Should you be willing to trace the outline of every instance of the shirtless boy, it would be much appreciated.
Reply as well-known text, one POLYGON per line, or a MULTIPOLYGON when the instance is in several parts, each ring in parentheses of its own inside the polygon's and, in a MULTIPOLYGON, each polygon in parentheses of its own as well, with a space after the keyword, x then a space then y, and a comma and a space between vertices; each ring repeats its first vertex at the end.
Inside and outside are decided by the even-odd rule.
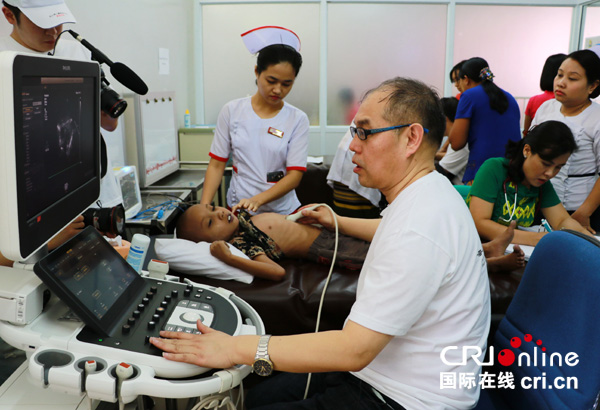
MULTIPOLYGON (((330 211, 324 207, 320 207, 313 211, 306 210, 302 213, 310 218, 315 211, 320 214, 327 218, 323 229, 309 224, 314 220, 304 217, 301 224, 287 220, 285 215, 274 213, 264 213, 252 216, 244 210, 237 216, 226 208, 203 204, 191 206, 179 219, 177 225, 177 234, 178 238, 199 242, 211 242, 211 254, 226 264, 243 270, 258 277, 274 280, 281 280, 285 274, 285 269, 276 262, 285 257, 310 259, 320 263, 329 264, 333 256, 334 242, 334 222, 330 211), (227 241, 243 252, 251 259, 242 258, 231 253, 227 241)), ((369 247, 368 239, 373 235, 366 226, 364 231, 352 232, 352 237, 340 231, 336 264, 349 269, 360 269, 369 247)), ((492 265, 501 270, 511 271, 525 264, 521 249, 505 256, 504 251, 512 239, 514 226, 510 226, 502 237, 483 245, 490 271, 494 271, 492 265)))
MULTIPOLYGON (((328 230, 287 220, 285 215, 274 213, 265 213, 252 216, 243 209, 237 216, 226 208, 203 204, 191 206, 180 218, 177 224, 177 237, 197 242, 203 241, 211 242, 211 254, 225 263, 259 277, 274 280, 281 280, 286 272, 277 262, 284 257, 312 259, 320 263, 329 264, 333 255, 334 241, 334 234, 328 230), (242 258, 232 254, 226 242, 228 242, 246 254, 250 259, 242 258)), ((369 242, 362 239, 340 234, 336 264, 345 268, 360 269, 368 250, 369 242)), ((320 207, 318 212, 330 213, 326 208, 320 207)), ((331 223, 329 229, 333 230, 333 221, 330 214, 331 223)))

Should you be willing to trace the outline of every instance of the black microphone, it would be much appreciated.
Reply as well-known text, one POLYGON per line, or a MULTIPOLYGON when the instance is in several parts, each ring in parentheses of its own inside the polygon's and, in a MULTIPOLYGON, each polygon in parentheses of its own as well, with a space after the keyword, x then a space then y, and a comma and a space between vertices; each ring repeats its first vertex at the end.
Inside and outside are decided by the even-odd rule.
POLYGON ((124 63, 116 62, 110 65, 110 71, 114 78, 131 90, 140 95, 144 95, 148 92, 148 88, 144 81, 134 72, 128 67, 124 63))
POLYGON ((110 68, 111 74, 121 83, 132 91, 143 96, 148 92, 148 88, 144 81, 139 76, 123 63, 117 62, 112 62, 107 56, 84 39, 77 33, 72 30, 67 30, 73 37, 87 48, 91 53, 94 60, 101 64, 106 63, 110 68))
POLYGON ((96 61, 101 64, 106 62, 110 67, 114 63, 104 54, 99 50, 92 45, 86 40, 84 39, 77 33, 72 30, 67 30, 75 39, 83 44, 87 49, 91 51, 92 55, 92 59, 96 61))

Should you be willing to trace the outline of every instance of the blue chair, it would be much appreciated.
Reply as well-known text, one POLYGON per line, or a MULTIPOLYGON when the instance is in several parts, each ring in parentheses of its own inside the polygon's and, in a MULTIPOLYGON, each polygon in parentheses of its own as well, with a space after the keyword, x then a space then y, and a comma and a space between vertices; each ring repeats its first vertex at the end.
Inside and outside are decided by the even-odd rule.
POLYGON ((501 322, 494 338, 493 353, 494 368, 483 366, 482 371, 491 373, 510 372, 514 375, 514 389, 497 388, 481 389, 481 397, 476 409, 536 409, 593 409, 600 390, 600 314, 597 310, 600 306, 600 242, 574 231, 555 231, 543 237, 536 247, 527 265, 521 282, 504 318, 501 322), (506 366, 498 362, 500 356, 505 363, 511 361, 511 351, 516 357, 512 365, 506 366), (545 348, 545 366, 542 360, 542 348, 545 348), (530 366, 526 365, 526 357, 531 359, 530 366), (532 335, 530 342, 525 335, 532 335), (550 367, 550 357, 554 363, 550 367), (533 359, 537 356, 537 364, 533 359), (563 361, 558 365, 559 358, 563 361), (540 339, 540 345, 535 344, 540 339))

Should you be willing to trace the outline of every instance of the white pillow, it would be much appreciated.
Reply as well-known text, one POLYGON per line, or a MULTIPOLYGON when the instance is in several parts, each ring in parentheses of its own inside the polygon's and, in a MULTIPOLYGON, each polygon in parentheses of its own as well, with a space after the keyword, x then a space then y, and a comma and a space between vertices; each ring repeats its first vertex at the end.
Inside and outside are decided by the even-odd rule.
MULTIPOLYGON (((187 274, 204 276, 216 279, 229 280, 236 280, 248 284, 252 283, 254 276, 237 268, 228 265, 211 255, 210 250, 210 243, 206 242, 195 242, 183 239, 177 239, 157 238, 155 242, 155 250, 158 258, 169 263, 169 266, 176 271, 187 274)), ((249 259, 246 255, 238 249, 230 245, 229 248, 234 255, 249 259)))

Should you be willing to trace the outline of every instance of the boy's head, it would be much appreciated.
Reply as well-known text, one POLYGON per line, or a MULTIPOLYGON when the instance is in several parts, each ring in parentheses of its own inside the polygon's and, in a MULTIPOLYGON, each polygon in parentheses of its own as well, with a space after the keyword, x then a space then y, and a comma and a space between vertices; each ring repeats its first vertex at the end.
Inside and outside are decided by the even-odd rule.
POLYGON ((62 24, 67 23, 76 23, 75 18, 67 7, 63 0, 3 0, 3 6, 2 11, 7 21, 13 26, 12 37, 23 46, 35 51, 45 52, 53 49, 55 45, 58 35, 62 30, 62 24))
POLYGON ((458 100, 454 97, 445 97, 440 100, 442 107, 443 112, 446 118, 446 128, 444 133, 445 137, 449 135, 454 122, 458 104, 458 100))
POLYGON ((225 208, 204 204, 199 204, 191 207, 182 214, 177 223, 177 237, 183 239, 199 242, 203 241, 208 242, 213 242, 219 240, 230 240, 238 230, 239 220, 232 212, 225 208))

